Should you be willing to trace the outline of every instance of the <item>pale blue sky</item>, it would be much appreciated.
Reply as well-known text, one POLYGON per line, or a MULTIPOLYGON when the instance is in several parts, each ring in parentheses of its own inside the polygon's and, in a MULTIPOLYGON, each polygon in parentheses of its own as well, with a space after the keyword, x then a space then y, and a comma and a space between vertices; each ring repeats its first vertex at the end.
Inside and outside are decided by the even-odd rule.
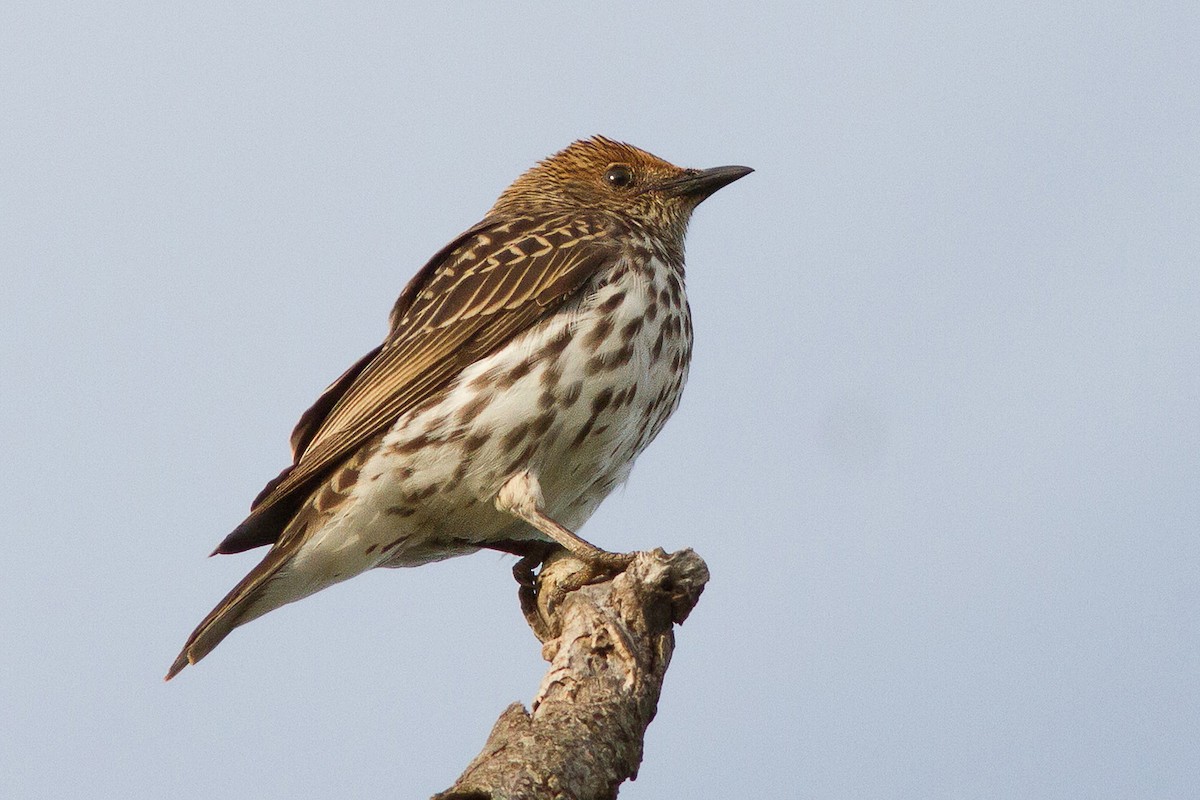
POLYGON ((682 165, 750 164, 758 171, 702 206, 689 235, 689 287, 697 338, 691 381, 677 416, 583 533, 609 549, 694 546, 708 561, 714 580, 683 630, 639 778, 621 797, 1016 798, 1182 798, 1196 795, 1200 726, 1200 19, 1196 4, 761 4, 739 11, 681 5, 499 4, 421 11, 393 3, 73 3, 9 7, 0 17, 0 426, 5 577, 0 584, 0 774, 11 797, 424 797, 451 784, 507 703, 531 698, 544 667, 519 613, 507 559, 489 554, 359 578, 250 624, 168 686, 160 678, 192 626, 258 557, 205 558, 284 462, 290 426, 328 381, 380 339, 393 298, 430 254, 482 215, 502 188, 537 159, 594 132, 626 140, 682 165))

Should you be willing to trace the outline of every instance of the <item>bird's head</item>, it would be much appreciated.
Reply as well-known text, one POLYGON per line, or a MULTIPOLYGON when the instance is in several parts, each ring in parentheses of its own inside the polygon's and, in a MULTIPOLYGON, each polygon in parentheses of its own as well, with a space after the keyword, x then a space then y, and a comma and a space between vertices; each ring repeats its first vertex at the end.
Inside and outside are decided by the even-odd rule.
POLYGON ((598 210, 624 216, 656 232, 682 241, 691 214, 698 204, 722 187, 750 173, 749 167, 729 166, 703 170, 681 168, 633 146, 598 136, 576 142, 528 170, 503 192, 491 211, 493 215, 516 214, 538 211, 598 210))

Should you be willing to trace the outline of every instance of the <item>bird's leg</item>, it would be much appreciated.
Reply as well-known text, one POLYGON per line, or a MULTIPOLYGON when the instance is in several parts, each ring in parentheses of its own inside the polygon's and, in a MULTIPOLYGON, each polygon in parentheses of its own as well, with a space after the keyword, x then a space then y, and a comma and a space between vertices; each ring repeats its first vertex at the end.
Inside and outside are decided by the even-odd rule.
POLYGON ((523 471, 513 476, 502 486, 495 499, 495 504, 498 509, 519 518, 546 535, 600 574, 612 574, 624 570, 634 558, 632 554, 614 553, 596 547, 545 514, 543 496, 537 479, 529 471, 523 471))
MULTIPOLYGON (((496 508, 524 521, 553 540, 584 564, 585 568, 564 583, 556 584, 548 607, 554 606, 571 591, 622 571, 633 561, 633 554, 615 553, 596 547, 545 514, 543 496, 537 479, 526 470, 513 476, 502 486, 495 499, 496 508)), ((514 575, 523 586, 527 577, 532 575, 532 565, 527 561, 537 555, 526 555, 514 569, 514 575)), ((533 626, 527 603, 527 597, 522 593, 522 607, 533 626)), ((539 626, 534 626, 537 634, 539 626)))

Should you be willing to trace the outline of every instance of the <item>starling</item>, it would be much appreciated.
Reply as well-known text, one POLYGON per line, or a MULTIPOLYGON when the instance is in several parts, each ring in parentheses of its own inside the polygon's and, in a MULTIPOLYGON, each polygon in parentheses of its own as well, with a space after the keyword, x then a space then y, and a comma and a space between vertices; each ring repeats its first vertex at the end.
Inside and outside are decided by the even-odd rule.
POLYGON ((233 628, 371 568, 414 566, 490 548, 527 555, 556 542, 601 571, 619 569, 629 558, 594 547, 574 533, 629 471, 679 403, 692 351, 692 326, 684 289, 684 236, 692 210, 713 192, 753 171, 739 166, 684 170, 628 144, 597 137, 576 142, 527 171, 503 192, 486 217, 436 253, 406 286, 391 312, 387 338, 331 384, 299 421, 291 436, 293 463, 259 493, 247 518, 219 544, 214 555, 271 545, 266 555, 196 628, 168 672, 167 680, 208 654, 233 628))

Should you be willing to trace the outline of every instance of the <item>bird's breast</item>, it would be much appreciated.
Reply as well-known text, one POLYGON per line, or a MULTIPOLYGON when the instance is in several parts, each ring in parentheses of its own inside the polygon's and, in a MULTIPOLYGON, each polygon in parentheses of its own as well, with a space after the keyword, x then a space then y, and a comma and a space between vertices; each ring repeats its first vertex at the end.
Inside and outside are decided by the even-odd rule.
MULTIPOLYGON (((476 541, 532 535, 531 529, 496 510, 491 500, 508 477, 525 468, 539 476, 549 514, 568 527, 580 526, 602 499, 628 475, 634 460, 661 429, 678 404, 690 362, 692 330, 681 271, 646 251, 637 251, 597 277, 581 295, 499 349, 467 367, 436 401, 399 419, 387 434, 378 454, 363 469, 369 500, 383 522, 411 527, 413 537, 476 541)), ((391 530, 380 534, 395 542, 399 537, 391 530)))

